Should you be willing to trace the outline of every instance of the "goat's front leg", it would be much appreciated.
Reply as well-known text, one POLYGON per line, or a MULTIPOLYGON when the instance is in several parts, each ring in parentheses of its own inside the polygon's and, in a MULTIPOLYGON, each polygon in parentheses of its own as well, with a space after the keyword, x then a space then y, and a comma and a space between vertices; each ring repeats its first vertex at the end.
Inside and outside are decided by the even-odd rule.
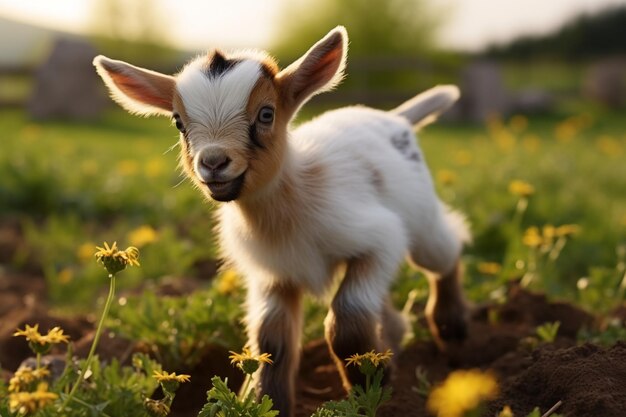
POLYGON ((269 353, 274 364, 261 364, 260 370, 255 373, 253 383, 258 399, 266 394, 272 398, 274 405, 274 409, 280 411, 280 416, 289 417, 293 416, 295 397, 295 379, 299 363, 300 341, 300 334, 302 325, 301 308, 302 292, 293 286, 285 284, 276 284, 269 286, 265 286, 253 283, 248 289, 247 310, 247 319, 249 339, 249 343, 254 353, 269 353))
POLYGON ((331 308, 325 320, 326 338, 334 360, 341 375, 344 387, 348 392, 353 384, 365 386, 365 378, 355 366, 345 367, 345 359, 354 354, 362 354, 372 350, 381 351, 383 347, 380 332, 381 323, 389 278, 380 275, 391 273, 384 270, 374 256, 366 256, 361 258, 352 260, 349 264, 344 278, 331 304, 331 308))

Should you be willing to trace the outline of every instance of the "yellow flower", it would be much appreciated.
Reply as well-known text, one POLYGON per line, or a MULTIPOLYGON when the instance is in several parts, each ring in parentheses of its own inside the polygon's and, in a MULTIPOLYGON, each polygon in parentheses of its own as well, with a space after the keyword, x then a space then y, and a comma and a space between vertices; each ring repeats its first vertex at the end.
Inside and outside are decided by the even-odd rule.
POLYGON ((555 233, 557 237, 574 235, 579 233, 581 228, 577 225, 573 224, 565 224, 567 225, 562 225, 556 228, 555 233))
POLYGON ((76 251, 76 255, 80 261, 85 262, 92 259, 93 253, 95 246, 96 245, 90 242, 88 242, 80 245, 76 251))
POLYGON ((60 271, 59 272, 57 276, 58 282, 62 284, 66 284, 72 281, 74 274, 72 268, 67 267, 65 268, 64 268, 60 271))
POLYGON ((9 408, 11 412, 23 415, 29 413, 35 412, 45 407, 58 398, 57 394, 48 391, 48 385, 42 382, 38 386, 36 392, 17 392, 9 394, 9 408))
POLYGON ((138 247, 142 247, 157 240, 158 235, 155 229, 148 225, 144 225, 137 228, 128 233, 128 238, 129 242, 134 246, 138 247))
POLYGON ((169 373, 166 371, 156 371, 156 369, 153 373, 153 377, 160 383, 168 382, 172 382, 174 381, 180 383, 185 383, 190 381, 190 375, 183 374, 177 375, 175 372, 169 373))
POLYGON ((547 239, 551 239, 555 237, 556 232, 556 228, 553 225, 549 224, 543 226, 542 231, 543 237, 547 239))
POLYGON ((239 277, 237 273, 232 269, 228 269, 220 274, 219 279, 217 285, 217 290, 220 294, 225 295, 233 293, 239 286, 239 277))
POLYGON ((364 354, 355 354, 346 359, 347 365, 361 366, 363 363, 370 362, 375 367, 379 367, 379 364, 388 362, 393 355, 390 349, 382 353, 378 353, 373 350, 364 354))
POLYGON ((43 338, 46 343, 54 344, 63 343, 68 343, 69 339, 68 335, 63 334, 63 330, 57 326, 50 330, 43 338))
POLYGON ((128 160, 123 160, 118 162, 116 168, 118 173, 124 176, 129 176, 137 173, 139 169, 139 164, 134 160, 130 160, 126 159, 128 160))
POLYGON ((493 262, 480 262, 477 266, 478 271, 483 274, 488 275, 497 275, 501 270, 501 266, 499 263, 493 262))
POLYGON ((23 336, 30 342, 40 343, 42 336, 38 331, 39 323, 31 327, 27 323, 24 330, 17 329, 17 331, 12 335, 16 337, 19 336, 23 336))
POLYGON ((43 379, 51 374, 47 368, 38 368, 34 370, 29 367, 24 367, 19 369, 18 369, 10 380, 8 390, 10 392, 18 392, 27 389, 30 384, 37 380, 43 379))
POLYGON ((524 131, 528 126, 528 118, 522 115, 514 115, 510 120, 509 125, 511 130, 516 133, 520 133, 524 131))
POLYGON ((231 364, 235 365, 246 374, 251 374, 258 370, 260 363, 272 364, 273 362, 270 358, 271 354, 267 353, 263 353, 259 355, 253 355, 251 351, 248 347, 244 347, 241 353, 237 353, 233 351, 230 351, 231 355, 229 357, 231 360, 231 364))
POLYGON ((95 254, 98 261, 102 263, 109 273, 109 274, 113 275, 129 266, 138 266, 140 265, 138 261, 139 253, 138 249, 132 246, 121 252, 117 247, 116 241, 110 247, 107 242, 104 242, 104 248, 100 247, 95 248, 99 250, 95 254))
POLYGON ((443 185, 448 186, 452 185, 456 182, 457 178, 457 174, 454 172, 450 170, 442 169, 437 172, 437 178, 439 182, 443 185))
POLYGON ((484 401, 492 399, 497 395, 498 389, 497 383, 495 378, 492 374, 483 372, 478 370, 461 370, 451 373, 445 381, 440 385, 432 390, 427 402, 427 409, 439 417, 462 417, 466 412, 474 410, 484 401))
POLYGON ((455 153, 455 161, 457 165, 462 166, 466 166, 471 164, 473 160, 473 156, 472 156, 471 152, 470 152, 466 150, 460 150, 455 153))
POLYGON ((531 247, 535 247, 539 246, 543 243, 543 239, 537 227, 531 227, 526 230, 522 239, 522 243, 527 246, 531 247))
POLYGON ((514 180, 509 183, 509 192, 515 195, 522 197, 527 197, 533 194, 535 191, 534 187, 530 184, 524 181, 520 180, 514 180))
POLYGON ((510 407, 507 405, 508 406, 504 406, 502 410, 498 413, 497 417, 514 417, 514 415, 510 407))

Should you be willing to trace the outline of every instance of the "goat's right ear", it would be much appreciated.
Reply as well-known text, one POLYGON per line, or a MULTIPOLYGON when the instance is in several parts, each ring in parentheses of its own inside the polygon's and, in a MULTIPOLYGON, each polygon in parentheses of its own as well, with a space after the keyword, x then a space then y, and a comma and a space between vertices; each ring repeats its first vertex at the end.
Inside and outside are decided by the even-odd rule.
POLYGON ((348 42, 347 32, 343 26, 338 26, 332 30, 312 47, 299 59, 277 74, 277 80, 280 86, 281 94, 287 105, 293 108, 294 112, 311 97, 314 95, 334 88, 343 78, 346 61, 348 42))
POLYGON ((92 61, 97 71, 104 81, 110 92, 112 97, 118 104, 131 113, 145 116, 158 115, 164 115, 171 116, 173 109, 172 103, 175 86, 175 81, 174 77, 134 66, 122 61, 115 60, 99 55, 92 61))

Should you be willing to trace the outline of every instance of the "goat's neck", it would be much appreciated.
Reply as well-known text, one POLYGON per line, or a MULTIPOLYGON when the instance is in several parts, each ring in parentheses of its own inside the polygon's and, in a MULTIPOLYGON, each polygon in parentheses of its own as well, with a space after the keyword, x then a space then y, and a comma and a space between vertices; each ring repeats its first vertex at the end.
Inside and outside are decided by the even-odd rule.
POLYGON ((303 192, 306 175, 305 168, 300 166, 295 160, 294 154, 288 145, 279 171, 272 181, 262 190, 237 202, 239 208, 243 217, 250 227, 258 234, 272 240, 287 234, 292 230, 298 221, 298 213, 302 214, 307 205, 304 201, 306 197, 303 192))

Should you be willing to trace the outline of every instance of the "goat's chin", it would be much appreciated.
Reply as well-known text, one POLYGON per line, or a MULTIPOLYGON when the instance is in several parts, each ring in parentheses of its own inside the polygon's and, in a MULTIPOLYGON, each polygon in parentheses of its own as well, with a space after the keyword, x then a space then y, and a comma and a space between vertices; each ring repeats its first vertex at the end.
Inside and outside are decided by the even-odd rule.
POLYGON ((240 196, 244 184, 246 171, 241 174, 241 175, 228 182, 222 182, 204 183, 205 191, 211 199, 220 202, 227 202, 235 200, 240 196))

